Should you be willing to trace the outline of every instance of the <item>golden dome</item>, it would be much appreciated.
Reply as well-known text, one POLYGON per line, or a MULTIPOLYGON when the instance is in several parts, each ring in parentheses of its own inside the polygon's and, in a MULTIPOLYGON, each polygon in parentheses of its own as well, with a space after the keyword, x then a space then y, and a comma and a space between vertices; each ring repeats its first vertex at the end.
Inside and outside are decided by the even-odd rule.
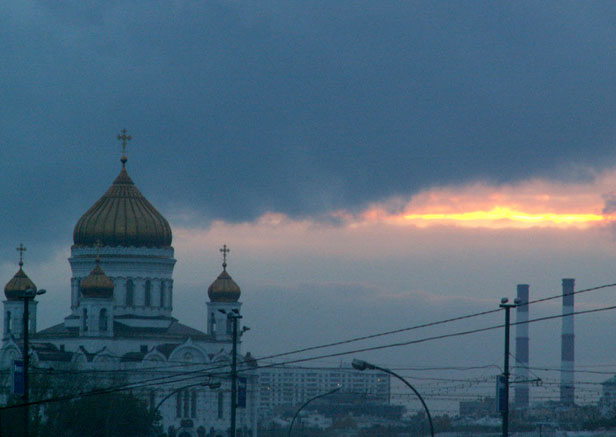
POLYGON ((241 292, 240 288, 226 271, 226 264, 223 264, 223 270, 216 280, 212 283, 208 289, 208 295, 211 302, 238 302, 241 292))
POLYGON ((6 285, 4 289, 5 295, 8 300, 17 300, 23 297, 24 292, 29 289, 37 290, 36 286, 25 273, 22 268, 23 263, 21 261, 18 266, 20 266, 18 271, 13 277, 6 285))
POLYGON ((169 223, 141 193, 137 188, 124 167, 125 160, 123 156, 123 168, 108 190, 79 220, 74 229, 74 244, 78 246, 95 246, 99 240, 103 246, 166 247, 171 246, 172 234, 169 223))
POLYGON ((81 281, 80 289, 83 296, 87 298, 109 298, 113 296, 114 284, 112 280, 106 275, 100 266, 99 259, 97 258, 95 267, 88 276, 81 281))

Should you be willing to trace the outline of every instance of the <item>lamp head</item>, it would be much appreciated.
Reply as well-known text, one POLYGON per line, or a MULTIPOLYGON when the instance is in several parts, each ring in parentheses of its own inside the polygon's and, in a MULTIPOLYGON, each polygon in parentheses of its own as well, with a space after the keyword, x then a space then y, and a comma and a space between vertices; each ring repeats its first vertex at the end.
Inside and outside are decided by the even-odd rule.
POLYGON ((501 304, 505 304, 508 303, 509 299, 508 301, 508 298, 504 297, 501 300, 501 304))
POLYGON ((522 299, 518 298, 515 298, 514 300, 514 304, 517 305, 523 304, 522 303, 522 299))
POLYGON ((35 296, 45 294, 47 290, 43 289, 37 290, 30 288, 24 291, 24 297, 30 298, 34 298, 35 296))
POLYGON ((357 359, 353 359, 352 362, 352 367, 357 370, 363 371, 369 368, 369 366, 367 362, 362 360, 357 359))

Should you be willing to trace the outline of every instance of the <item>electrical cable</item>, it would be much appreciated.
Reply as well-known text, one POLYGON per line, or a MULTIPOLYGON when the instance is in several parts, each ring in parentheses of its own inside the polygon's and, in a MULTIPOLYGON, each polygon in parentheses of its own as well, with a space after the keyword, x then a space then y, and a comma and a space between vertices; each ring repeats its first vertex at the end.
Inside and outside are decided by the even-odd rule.
MULTIPOLYGON (((357 349, 349 351, 326 354, 315 357, 302 358, 281 363, 275 365, 285 365, 364 352, 404 346, 442 339, 463 336, 496 329, 503 327, 503 323, 491 326, 413 340, 357 349)), ((469 315, 452 318, 436 322, 428 323, 407 328, 370 335, 314 347, 304 348, 289 352, 273 355, 264 359, 276 358, 302 352, 330 347, 401 332, 438 325, 494 313, 503 310, 499 309, 485 311, 469 315)), ((572 313, 547 316, 520 322, 510 323, 516 325, 526 324, 569 316, 593 313, 615 309, 616 305, 588 310, 577 311, 572 313)), ((165 376, 146 381, 122 385, 115 388, 105 389, 103 393, 117 391, 137 389, 151 381, 162 381, 173 377, 165 376)), ((572 294, 589 292, 616 286, 614 283, 577 291, 572 294)), ((563 294, 530 301, 527 305, 551 300, 562 296, 563 294)), ((76 395, 72 398, 101 394, 101 389, 76 395)), ((58 401, 52 398, 39 401, 29 402, 28 405, 34 405, 42 403, 58 401)), ((11 408, 17 408, 26 404, 0 407, 0 410, 11 408)), ((183 375, 207 371, 207 369, 197 370, 198 371, 182 372, 183 375)), ((61 400, 70 400, 70 396, 64 396, 61 400)), ((272 367, 273 365, 260 366, 262 367, 272 367)), ((169 382, 178 382, 184 379, 169 382)), ((218 368, 228 367, 226 365, 218 368)))

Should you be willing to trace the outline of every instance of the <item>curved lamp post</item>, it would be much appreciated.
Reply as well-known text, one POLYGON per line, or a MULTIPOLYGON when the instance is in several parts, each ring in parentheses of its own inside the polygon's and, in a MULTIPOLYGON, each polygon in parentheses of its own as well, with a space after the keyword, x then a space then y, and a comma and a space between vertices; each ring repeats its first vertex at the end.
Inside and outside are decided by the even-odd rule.
POLYGON ((305 402, 300 407, 296 412, 289 427, 288 433, 288 437, 292 436, 291 435, 292 429, 295 421, 302 409, 303 409, 310 403, 315 400, 329 395, 334 393, 338 391, 343 387, 339 386, 334 389, 324 393, 318 395, 314 397, 309 399, 305 402))
POLYGON ((213 390, 220 388, 221 384, 220 382, 202 382, 198 383, 195 383, 183 386, 173 390, 167 395, 160 400, 157 405, 153 408, 151 413, 152 415, 152 420, 157 412, 164 402, 177 393, 185 389, 193 387, 200 386, 207 387, 213 390))
POLYGON ((396 373, 388 369, 380 367, 362 360, 357 359, 353 359, 352 363, 352 367, 356 369, 361 371, 366 370, 379 370, 386 373, 391 375, 398 379, 411 389, 420 400, 426 412, 429 421, 430 429, 431 436, 434 437, 434 430, 431 415, 427 406, 423 399, 417 390, 406 380, 402 377, 396 373))

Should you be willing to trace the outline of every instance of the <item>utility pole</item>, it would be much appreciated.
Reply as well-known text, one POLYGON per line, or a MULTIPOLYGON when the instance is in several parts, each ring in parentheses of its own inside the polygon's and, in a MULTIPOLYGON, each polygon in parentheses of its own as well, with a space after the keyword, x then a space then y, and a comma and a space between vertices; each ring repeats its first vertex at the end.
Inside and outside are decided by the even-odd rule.
POLYGON ((24 365, 24 393, 23 397, 24 405, 24 436, 29 437, 29 381, 28 377, 29 361, 29 304, 29 291, 35 291, 30 289, 24 292, 23 301, 24 299, 23 329, 24 351, 23 359, 24 365))
POLYGON ((23 354, 24 370, 24 393, 23 397, 24 405, 24 436, 29 437, 29 360, 29 300, 33 299, 38 295, 44 294, 47 290, 38 290, 30 288, 23 292, 24 307, 23 322, 23 332, 24 350, 23 354))
POLYGON ((510 309, 516 307, 520 302, 520 300, 516 298, 512 304, 508 303, 508 298, 502 298, 499 307, 505 309, 505 334, 504 357, 504 370, 503 374, 504 390, 503 396, 504 398, 504 407, 502 411, 502 437, 508 437, 509 417, 509 380, 510 376, 509 367, 509 359, 510 351, 509 353, 510 341, 510 309))
POLYGON ((237 355, 238 325, 238 320, 243 317, 236 311, 232 311, 227 313, 227 317, 232 321, 232 357, 231 380, 232 385, 231 390, 231 422, 230 437, 236 437, 236 420, 237 398, 237 355))

